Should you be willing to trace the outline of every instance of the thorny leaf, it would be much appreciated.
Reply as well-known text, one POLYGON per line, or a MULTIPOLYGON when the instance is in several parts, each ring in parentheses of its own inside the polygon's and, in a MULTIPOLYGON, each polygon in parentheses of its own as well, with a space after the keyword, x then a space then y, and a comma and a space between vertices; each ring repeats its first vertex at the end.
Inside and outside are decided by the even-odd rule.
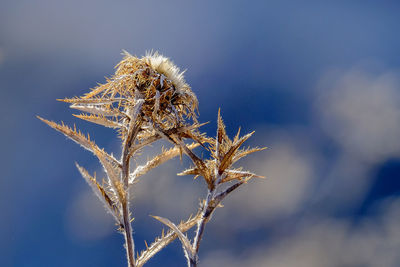
MULTIPOLYGON (((206 170, 205 166, 203 161, 192 152, 182 140, 182 136, 177 132, 171 132, 164 130, 156 123, 154 123, 154 128, 157 133, 169 141, 173 144, 179 146, 179 148, 183 150, 192 160, 199 169, 201 171, 206 170)), ((205 172, 201 174, 207 179, 210 176, 205 172)), ((181 150, 180 153, 182 153, 181 150)))
POLYGON ((217 136, 214 140, 214 142, 208 141, 210 145, 212 155, 215 160, 201 160, 202 164, 198 164, 192 159, 195 164, 196 165, 177 174, 180 175, 192 175, 205 177, 208 187, 212 190, 217 184, 215 183, 223 183, 235 180, 240 180, 255 177, 261 178, 263 177, 250 172, 242 172, 241 169, 229 169, 233 164, 241 158, 255 152, 262 150, 266 148, 239 149, 244 142, 251 137, 254 132, 248 134, 240 138, 239 139, 240 131, 240 127, 232 142, 226 134, 225 126, 219 110, 218 115, 218 123, 217 136), (217 173, 213 172, 217 168, 217 173), (217 182, 217 174, 219 178, 217 182))
POLYGON ((79 110, 85 112, 97 115, 101 115, 110 117, 111 116, 117 117, 120 116, 126 118, 127 116, 128 115, 124 113, 119 110, 120 109, 114 108, 109 104, 103 105, 83 104, 74 104, 70 105, 70 108, 79 110))
POLYGON ((118 206, 111 198, 106 191, 97 181, 95 175, 94 177, 89 174, 87 170, 75 163, 76 166, 82 176, 92 189, 95 194, 100 200, 104 205, 107 211, 111 214, 112 214, 116 221, 120 224, 121 224, 121 214, 120 210, 118 206))
POLYGON ((101 125, 106 127, 113 128, 120 128, 124 127, 124 125, 119 123, 116 121, 111 120, 107 118, 102 115, 92 115, 82 114, 76 115, 78 114, 74 114, 72 115, 80 119, 84 120, 101 125))
MULTIPOLYGON (((188 138, 193 140, 197 142, 200 145, 207 150, 209 149, 204 145, 207 143, 213 142, 211 141, 214 139, 206 137, 205 133, 201 133, 197 131, 196 130, 194 127, 191 127, 191 129, 184 129, 189 127, 185 127, 180 130, 177 131, 177 135, 178 135, 184 138, 188 138)), ((197 124, 199 125, 195 128, 198 128, 208 123, 201 123, 203 124, 197 124)))
POLYGON ((261 151, 267 149, 267 147, 260 148, 256 147, 255 148, 251 148, 243 149, 238 150, 232 158, 232 165, 240 159, 246 156, 255 152, 261 151))
POLYGON ((151 216, 170 228, 171 228, 173 232, 177 235, 181 242, 186 256, 189 259, 195 259, 197 255, 196 256, 196 252, 193 248, 190 241, 189 240, 180 230, 176 225, 169 220, 165 218, 157 216, 151 216))
MULTIPOLYGON (((165 151, 164 151, 150 160, 148 160, 146 164, 142 166, 137 166, 134 172, 130 174, 129 183, 130 184, 132 184, 135 180, 137 178, 145 174, 152 169, 156 167, 177 156, 180 152, 180 148, 176 146, 172 148, 165 151)), ((199 146, 200 145, 196 143, 192 143, 188 148, 193 149, 199 146)))
POLYGON ((208 185, 209 188, 213 187, 211 171, 207 166, 202 159, 198 158, 186 145, 182 140, 178 140, 178 144, 182 147, 185 152, 191 159, 196 166, 197 170, 198 170, 200 175, 203 176, 203 177, 208 185))
POLYGON ((230 182, 228 181, 237 180, 241 180, 249 178, 265 178, 264 176, 260 176, 250 172, 246 171, 241 171, 241 169, 229 169, 225 170, 225 172, 226 175, 222 178, 221 183, 230 182))
POLYGON ((223 122, 220 112, 220 108, 218 111, 217 126, 217 133, 215 146, 215 150, 214 152, 217 158, 216 158, 219 162, 221 158, 221 157, 223 153, 223 146, 221 146, 225 143, 230 142, 229 138, 227 136, 224 123, 223 122))
POLYGON ((239 173, 233 174, 237 170, 231 171, 228 173, 223 174, 229 168, 237 161, 241 158, 255 152, 262 150, 266 148, 239 149, 245 141, 249 139, 254 133, 254 131, 240 138, 240 127, 233 140, 233 141, 227 136, 224 123, 223 123, 219 110, 218 115, 218 125, 217 136, 215 141, 215 145, 211 147, 213 153, 212 154, 216 161, 215 163, 211 162, 208 162, 208 168, 217 167, 218 174, 223 180, 217 181, 222 183, 230 181, 234 179, 238 179, 238 180, 249 177, 260 177, 256 175, 249 173, 242 173, 241 176, 237 174, 239 173))
POLYGON ((70 98, 60 99, 56 99, 59 101, 73 104, 74 105, 80 105, 87 104, 98 105, 102 106, 103 105, 112 104, 112 103, 124 101, 124 102, 129 101, 128 99, 124 98, 104 98, 100 97, 90 98, 84 98, 86 97, 80 98, 76 97, 74 98, 70 98))
MULTIPOLYGON (((137 256, 136 266, 141 267, 151 258, 157 253, 173 241, 178 237, 176 233, 170 230, 165 234, 163 230, 161 237, 157 237, 153 243, 149 245, 147 249, 141 252, 141 254, 137 256)), ((186 222, 182 222, 177 226, 180 231, 184 233, 196 225, 198 221, 201 217, 201 212, 199 211, 194 218, 189 218, 186 222)))
POLYGON ((224 171, 224 170, 230 166, 231 166, 232 162, 232 159, 236 152, 242 144, 254 134, 254 131, 246 135, 241 138, 236 142, 231 145, 228 151, 224 154, 220 163, 218 171, 221 176, 224 171))
POLYGON ((234 138, 233 143, 235 143, 239 140, 241 128, 239 126, 238 131, 234 138))
MULTIPOLYGON (((214 160, 203 160, 203 162, 205 166, 205 168, 208 173, 208 175, 209 179, 207 180, 206 181, 210 189, 214 187, 213 180, 214 179, 212 174, 214 169, 216 165, 214 160)), ((176 175, 182 176, 185 175, 195 175, 195 179, 196 178, 199 176, 203 176, 204 179, 204 177, 202 173, 197 166, 186 169, 176 175)))
MULTIPOLYGON (((52 128, 62 133, 67 137, 80 145, 91 152, 95 154, 93 148, 96 148, 100 150, 100 148, 91 140, 89 134, 87 137, 79 131, 78 132, 75 128, 73 129, 63 124, 58 124, 52 121, 47 120, 37 116, 38 120, 39 119, 48 125, 52 128)), ((103 155, 106 159, 114 164, 119 166, 120 164, 113 156, 103 151, 103 155)))
MULTIPOLYGON (((157 131, 152 128, 148 129, 146 129, 138 133, 137 138, 139 141, 131 146, 129 150, 129 157, 141 150, 143 147, 147 146, 160 139, 163 137, 163 134, 158 131, 157 131)), ((192 132, 197 130, 200 126, 204 125, 204 123, 202 124, 194 124, 192 125, 175 127, 164 131, 166 134, 171 135, 173 134, 181 136, 184 138, 189 138, 186 132, 192 132)))
POLYGON ((191 175, 195 175, 195 178, 200 175, 200 174, 199 170, 195 167, 194 168, 190 168, 183 171, 177 174, 178 176, 191 175))
POLYGON ((110 162, 106 159, 104 151, 98 148, 94 147, 93 150, 95 154, 98 158, 103 167, 107 174, 108 180, 109 178, 109 183, 114 191, 114 192, 118 197, 121 203, 126 203, 125 198, 126 200, 126 191, 124 187, 119 178, 120 173, 120 169, 115 166, 110 162))

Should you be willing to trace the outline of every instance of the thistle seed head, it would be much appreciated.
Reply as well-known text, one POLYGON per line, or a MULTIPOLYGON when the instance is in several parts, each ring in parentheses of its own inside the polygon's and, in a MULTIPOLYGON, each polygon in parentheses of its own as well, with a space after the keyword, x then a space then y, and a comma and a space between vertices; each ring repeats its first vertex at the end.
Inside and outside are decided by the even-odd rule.
POLYGON ((157 53, 148 53, 142 58, 135 57, 124 50, 124 58, 116 66, 115 74, 111 77, 106 79, 106 83, 100 84, 82 97, 60 100, 70 103, 72 108, 87 112, 76 117, 105 126, 118 129, 123 139, 128 131, 134 123, 139 126, 138 138, 140 139, 142 135, 151 132, 155 125, 163 130, 186 125, 190 122, 197 123, 198 100, 184 79, 183 72, 169 59, 157 53))
POLYGON ((166 128, 178 125, 187 118, 191 118, 196 119, 196 113, 198 105, 197 99, 195 95, 191 90, 189 85, 185 82, 183 74, 180 70, 172 61, 156 52, 154 53, 147 53, 144 57, 138 58, 124 51, 124 58, 116 67, 115 75, 108 82, 109 86, 116 88, 105 95, 111 97, 117 94, 131 101, 121 103, 125 111, 133 108, 137 99, 143 99, 142 115, 145 122, 153 121, 166 128))

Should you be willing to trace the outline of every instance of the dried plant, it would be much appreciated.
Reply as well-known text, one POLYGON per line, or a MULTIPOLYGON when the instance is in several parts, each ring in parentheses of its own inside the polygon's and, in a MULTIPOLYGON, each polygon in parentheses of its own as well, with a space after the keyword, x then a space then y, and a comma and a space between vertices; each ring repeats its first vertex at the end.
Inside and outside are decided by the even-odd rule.
POLYGON ((176 238, 180 239, 189 266, 197 266, 199 248, 205 228, 213 213, 227 195, 252 178, 261 176, 232 166, 236 161, 249 154, 265 148, 241 149, 242 144, 254 133, 239 137, 240 129, 232 141, 227 135, 219 111, 217 134, 215 138, 211 138, 200 132, 197 118, 198 100, 185 80, 181 71, 167 58, 157 53, 150 53, 139 59, 124 51, 124 58, 116 67, 116 73, 104 83, 99 85, 83 96, 59 100, 69 103, 71 108, 84 112, 73 116, 87 121, 116 129, 122 142, 121 155, 119 160, 96 145, 89 135, 82 134, 79 130, 38 117, 42 121, 90 151, 98 158, 106 173, 108 179, 100 181, 93 175, 76 163, 78 170, 108 211, 114 218, 120 232, 124 234, 128 266, 142 266, 152 257, 176 238), (196 215, 176 225, 167 219, 156 216, 152 216, 171 229, 159 237, 143 251, 135 256, 134 240, 132 234, 132 219, 130 209, 130 188, 136 185, 137 179, 152 169, 183 153, 189 156, 194 166, 178 174, 202 176, 207 184, 208 192, 196 215), (173 144, 172 148, 163 151, 145 164, 133 167, 132 159, 138 158, 142 149, 161 139, 165 139, 173 144), (201 159, 192 151, 196 146, 201 146, 210 152, 211 159, 201 159), (193 242, 183 233, 196 226, 193 242), (187 144, 185 140, 192 140, 192 144, 187 144))

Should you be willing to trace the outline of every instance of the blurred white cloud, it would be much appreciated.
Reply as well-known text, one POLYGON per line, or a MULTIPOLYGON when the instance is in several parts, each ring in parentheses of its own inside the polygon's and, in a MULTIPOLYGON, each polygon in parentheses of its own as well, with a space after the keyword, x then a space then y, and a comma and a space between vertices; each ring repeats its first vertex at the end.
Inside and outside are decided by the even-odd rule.
POLYGON ((343 209, 351 209, 360 204, 371 183, 373 176, 373 169, 392 157, 400 157, 400 144, 398 140, 400 133, 400 79, 399 73, 393 70, 386 70, 381 66, 377 67, 370 64, 362 64, 351 69, 345 70, 332 70, 323 75, 316 89, 315 113, 316 125, 321 125, 323 131, 334 143, 338 149, 338 155, 332 159, 329 169, 322 178, 323 184, 318 196, 326 203, 324 207, 326 211, 333 210, 339 207, 343 209))
POLYGON ((400 135, 400 77, 398 72, 393 71, 381 72, 373 72, 365 70, 361 67, 346 71, 331 72, 324 77, 318 87, 317 115, 326 133, 336 141, 346 153, 363 160, 374 163, 387 159, 389 157, 400 155, 400 143, 398 139, 400 135))

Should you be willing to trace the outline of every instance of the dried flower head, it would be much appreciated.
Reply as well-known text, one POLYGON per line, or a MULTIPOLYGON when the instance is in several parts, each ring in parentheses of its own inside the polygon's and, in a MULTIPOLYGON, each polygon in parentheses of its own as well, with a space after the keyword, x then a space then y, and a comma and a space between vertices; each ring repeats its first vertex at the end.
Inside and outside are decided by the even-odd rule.
POLYGON ((196 122, 198 103, 196 96, 191 90, 190 86, 185 82, 183 74, 177 66, 169 59, 157 53, 149 53, 145 56, 141 58, 134 57, 124 50, 124 57, 122 61, 116 65, 116 73, 103 84, 100 84, 81 98, 63 99, 61 101, 72 103, 71 107, 90 114, 85 114, 75 115, 79 118, 113 128, 119 129, 123 139, 130 124, 135 116, 135 123, 140 124, 138 134, 138 138, 142 137, 144 132, 152 130, 155 124, 162 129, 165 130, 185 124, 186 119, 191 119, 196 122))

